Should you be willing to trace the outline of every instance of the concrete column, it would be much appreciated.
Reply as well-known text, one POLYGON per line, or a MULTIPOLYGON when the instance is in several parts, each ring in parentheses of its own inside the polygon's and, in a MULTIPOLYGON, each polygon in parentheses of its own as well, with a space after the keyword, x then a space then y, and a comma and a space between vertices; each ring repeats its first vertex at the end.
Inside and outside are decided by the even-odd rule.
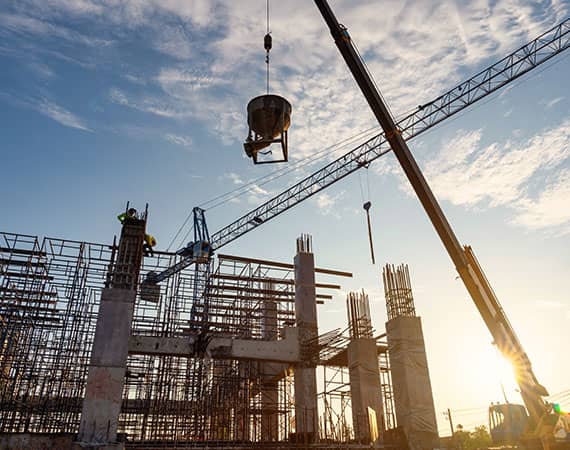
POLYGON ((384 417, 378 359, 375 340, 371 338, 355 338, 350 341, 347 351, 349 371, 352 413, 356 440, 361 443, 366 444, 374 442, 379 439, 384 429, 384 417), (372 415, 369 410, 375 411, 372 415))
POLYGON ((316 366, 310 359, 314 356, 310 348, 307 348, 307 342, 317 339, 318 334, 316 304, 314 258, 310 248, 310 241, 308 237, 298 238, 297 244, 298 252, 294 259, 295 283, 295 303, 296 325, 299 330, 299 338, 301 346, 301 357, 302 361, 295 366, 294 373, 295 405, 295 420, 296 434, 299 441, 304 442, 316 442, 318 437, 318 424, 316 366))
POLYGON ((89 369, 87 378, 80 425, 76 448, 96 448, 100 450, 123 449, 125 445, 117 442, 118 421, 122 403, 122 397, 133 315, 139 275, 143 252, 142 244, 145 235, 146 213, 138 216, 134 213, 124 220, 115 261, 107 281, 108 287, 102 291, 89 369))
POLYGON ((240 397, 239 404, 240 410, 237 411, 238 419, 238 429, 236 435, 236 439, 244 441, 251 441, 251 431, 252 425, 251 421, 250 408, 251 388, 249 380, 251 379, 253 374, 250 372, 251 365, 250 361, 240 361, 238 363, 238 369, 241 386, 239 393, 240 397))
POLYGON ((386 327, 397 422, 405 432, 410 450, 424 450, 438 447, 438 435, 434 404, 420 317, 400 316, 391 319, 386 323, 386 327))
POLYGON ((117 443, 118 419, 122 402, 122 396, 128 351, 128 345, 131 328, 136 291, 128 289, 109 288, 103 290, 101 299, 85 393, 78 439, 79 446, 83 447, 108 445, 104 448, 115 449, 123 448, 123 444, 117 443))
MULTIPOLYGON (((262 362, 260 365, 262 373, 261 406, 261 437, 263 441, 277 441, 279 438, 278 431, 278 417, 277 410, 279 398, 278 395, 278 383, 270 369, 276 364, 262 362)), ((263 302, 264 304, 264 314, 262 320, 263 334, 263 338, 269 340, 277 340, 277 302, 271 298, 265 298, 263 302)), ((267 283, 264 287, 265 290, 270 291, 274 289, 273 283, 267 283)))

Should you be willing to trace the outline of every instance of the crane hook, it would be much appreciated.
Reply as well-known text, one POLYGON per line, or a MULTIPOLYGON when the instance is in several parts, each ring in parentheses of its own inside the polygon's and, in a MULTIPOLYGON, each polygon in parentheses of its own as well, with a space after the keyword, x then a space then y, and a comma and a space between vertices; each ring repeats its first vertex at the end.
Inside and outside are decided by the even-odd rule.
POLYGON ((272 38, 270 33, 267 33, 264 37, 264 48, 268 54, 271 49, 272 49, 272 38))
POLYGON ((375 258, 373 245, 372 232, 371 226, 370 215, 369 211, 371 207, 371 203, 372 202, 368 201, 363 204, 364 211, 365 210, 366 211, 367 219, 368 231, 369 241, 371 256, 372 264, 375 264, 375 258))

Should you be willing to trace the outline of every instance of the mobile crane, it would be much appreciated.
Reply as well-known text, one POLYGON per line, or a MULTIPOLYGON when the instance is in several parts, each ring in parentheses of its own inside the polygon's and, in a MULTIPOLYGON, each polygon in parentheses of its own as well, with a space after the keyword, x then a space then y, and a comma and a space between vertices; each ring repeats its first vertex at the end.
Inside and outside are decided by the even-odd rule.
POLYGON ((407 145, 406 141, 493 92, 564 50, 570 46, 570 18, 566 20, 492 66, 422 107, 399 122, 395 122, 353 44, 347 29, 339 23, 326 0, 315 0, 316 5, 324 19, 340 52, 379 123, 383 132, 323 168, 230 224, 210 237, 202 208, 193 208, 195 240, 177 252, 183 258, 178 263, 162 272, 149 274, 145 284, 155 284, 193 264, 206 264, 214 251, 264 223, 383 155, 392 149, 435 229, 492 336, 497 347, 512 364, 521 395, 529 415, 529 424, 523 441, 533 446, 540 444, 546 449, 558 444, 570 449, 570 419, 558 413, 542 398, 549 393, 536 379, 530 361, 504 312, 471 247, 461 246, 407 145), (555 431, 561 428, 569 432, 561 442, 557 442, 555 431))
POLYGON ((511 362, 520 393, 529 415, 529 424, 524 440, 534 446, 537 441, 541 442, 545 449, 556 443, 558 435, 554 431, 562 428, 564 432, 562 441, 570 448, 570 417, 554 411, 552 405, 542 399, 549 393, 537 380, 532 368, 531 363, 470 246, 461 246, 405 141, 400 128, 396 124, 356 50, 346 28, 338 22, 327 0, 315 0, 316 5, 328 26, 335 42, 346 63, 383 130, 388 141, 408 179, 454 264, 458 273, 489 330, 497 347, 506 359, 511 362))

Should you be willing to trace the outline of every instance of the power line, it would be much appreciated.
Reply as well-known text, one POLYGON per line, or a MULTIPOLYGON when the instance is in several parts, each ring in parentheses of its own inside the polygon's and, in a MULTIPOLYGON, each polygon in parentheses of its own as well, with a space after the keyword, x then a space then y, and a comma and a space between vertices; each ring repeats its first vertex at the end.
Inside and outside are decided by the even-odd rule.
POLYGON ((339 149, 345 147, 351 142, 369 135, 378 130, 376 126, 363 131, 344 140, 334 144, 314 154, 308 158, 299 161, 281 169, 278 169, 268 174, 253 180, 232 190, 228 191, 202 203, 199 206, 208 210, 216 207, 227 202, 236 197, 252 190, 253 186, 259 186, 264 185, 281 177, 298 169, 303 168, 327 156, 334 149, 339 149), (224 197, 230 197, 213 205, 214 206, 206 206, 224 197), (243 191, 241 194, 237 195, 239 191, 243 191))
POLYGON ((455 413, 469 411, 480 410, 484 410, 488 409, 488 404, 487 406, 483 406, 467 408, 459 409, 450 409, 455 413))
MULTIPOLYGON (((315 153, 308 158, 301 160, 288 166, 274 171, 266 175, 250 181, 243 185, 214 197, 200 204, 199 207, 209 210, 216 208, 234 199, 253 191, 258 187, 268 184, 290 173, 308 166, 327 157, 333 151, 337 151, 347 146, 360 139, 365 140, 371 134, 377 132, 378 126, 373 126, 347 138, 329 146, 315 153)), ((170 242, 167 250, 169 250, 188 224, 192 215, 191 210, 185 219, 170 242)), ((179 242, 181 246, 186 240, 191 230, 191 227, 179 242)))
POLYGON ((549 395, 548 398, 555 398, 561 396, 565 396, 563 397, 570 395, 570 389, 569 389, 553 394, 549 395))

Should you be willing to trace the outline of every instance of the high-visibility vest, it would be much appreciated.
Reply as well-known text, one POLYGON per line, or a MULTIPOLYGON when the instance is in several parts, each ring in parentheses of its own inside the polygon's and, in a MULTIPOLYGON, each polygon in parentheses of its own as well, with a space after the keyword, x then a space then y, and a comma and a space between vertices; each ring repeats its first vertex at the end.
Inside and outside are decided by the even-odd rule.
POLYGON ((146 244, 152 247, 156 246, 157 242, 155 238, 151 235, 146 234, 145 236, 145 240, 146 244))

